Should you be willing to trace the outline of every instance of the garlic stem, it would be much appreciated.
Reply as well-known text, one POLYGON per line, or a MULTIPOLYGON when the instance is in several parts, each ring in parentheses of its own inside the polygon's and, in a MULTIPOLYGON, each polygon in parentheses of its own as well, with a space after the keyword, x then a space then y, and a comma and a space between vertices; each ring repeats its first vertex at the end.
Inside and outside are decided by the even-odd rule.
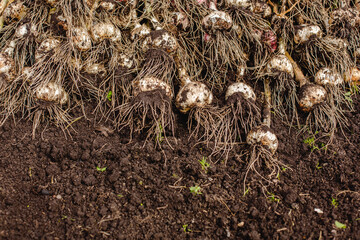
POLYGON ((295 80, 300 84, 300 88, 301 87, 306 84, 309 83, 309 80, 307 79, 298 65, 293 59, 290 54, 289 54, 286 50, 285 55, 289 60, 291 63, 293 67, 295 76, 295 80))
POLYGON ((3 12, 7 6, 7 5, 9 1, 10 0, 2 0, 0 3, 0 15, 4 14, 3 13, 3 12))
POLYGON ((271 96, 270 79, 268 78, 266 78, 264 82, 264 92, 265 96, 264 103, 263 118, 263 124, 269 127, 270 127, 271 121, 271 96))

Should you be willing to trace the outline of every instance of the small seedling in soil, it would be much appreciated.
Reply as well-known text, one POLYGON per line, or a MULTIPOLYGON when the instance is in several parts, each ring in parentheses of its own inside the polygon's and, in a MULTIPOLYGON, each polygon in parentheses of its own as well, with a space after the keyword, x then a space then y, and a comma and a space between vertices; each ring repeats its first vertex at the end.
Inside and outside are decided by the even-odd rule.
POLYGON ((201 187, 197 185, 193 186, 189 188, 190 192, 194 195, 198 195, 202 194, 201 189, 201 187))
POLYGON ((321 166, 320 166, 319 162, 317 162, 315 167, 317 167, 315 168, 319 170, 323 167, 321 166))
POLYGON ((104 167, 102 168, 98 166, 96 167, 97 171, 102 172, 106 171, 107 167, 104 167))
POLYGON ((159 124, 158 129, 159 127, 159 131, 155 138, 155 141, 161 144, 164 139, 163 134, 164 130, 161 124, 159 124))
POLYGON ((311 149, 311 153, 312 152, 315 150, 319 150, 318 146, 316 144, 315 137, 313 136, 311 137, 309 137, 304 140, 304 143, 308 145, 311 149))
POLYGON ((268 199, 268 200, 272 202, 276 202, 279 203, 280 201, 280 199, 276 197, 274 193, 268 192, 268 196, 269 194, 268 199))
POLYGON ((246 188, 243 194, 244 197, 249 193, 250 189, 251 188, 246 188))
POLYGON ((335 225, 337 228, 344 229, 346 228, 346 225, 337 221, 335 221, 335 225))
POLYGON ((112 99, 112 91, 109 91, 107 95, 108 102, 109 100, 111 103, 112 99))
POLYGON ((192 230, 188 228, 188 224, 184 224, 182 227, 184 232, 187 233, 187 232, 191 232, 192 230))
POLYGON ((336 198, 332 198, 331 202, 334 207, 337 208, 339 204, 337 199, 336 198))
POLYGON ((210 168, 210 162, 209 164, 206 160, 206 157, 203 157, 200 161, 199 159, 199 163, 200 163, 202 167, 202 171, 203 169, 206 174, 208 172, 208 168, 210 168))

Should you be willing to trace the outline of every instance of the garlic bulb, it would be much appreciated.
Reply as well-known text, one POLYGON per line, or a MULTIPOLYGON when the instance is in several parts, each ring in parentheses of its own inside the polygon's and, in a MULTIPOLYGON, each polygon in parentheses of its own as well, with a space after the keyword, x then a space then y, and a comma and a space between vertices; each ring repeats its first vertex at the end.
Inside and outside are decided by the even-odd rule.
POLYGON ((134 40, 137 38, 141 39, 149 35, 151 31, 151 30, 147 25, 143 24, 137 24, 133 30, 131 32, 131 39, 134 40))
POLYGON ((208 15, 203 19, 202 24, 205 30, 208 31, 223 30, 227 30, 231 28, 233 24, 233 23, 232 19, 228 13, 221 11, 214 11, 208 15))
POLYGON ((284 55, 279 55, 275 56, 268 62, 267 67, 267 73, 271 74, 275 72, 273 71, 284 72, 288 74, 292 77, 294 77, 294 71, 293 66, 290 60, 284 55))
POLYGON ((360 84, 360 69, 357 67, 353 67, 353 69, 352 67, 346 75, 345 73, 345 81, 348 82, 352 83, 353 84, 360 84))
POLYGON ((98 23, 93 26, 92 27, 91 31, 93 40, 97 42, 98 42, 102 41, 106 39, 110 39, 111 41, 116 42, 121 40, 121 31, 114 25, 110 23, 98 23))
POLYGON ((107 71, 104 64, 102 63, 95 63, 93 64, 86 64, 83 68, 82 70, 86 73, 92 75, 98 75, 102 77, 106 76, 107 72, 107 71))
POLYGON ((36 48, 35 55, 35 60, 37 61, 41 59, 45 56, 51 51, 55 49, 60 46, 60 41, 54 38, 48 38, 41 42, 41 43, 37 50, 36 48))
POLYGON ((251 0, 225 0, 225 3, 230 6, 235 6, 245 8, 250 8, 250 10, 253 10, 253 4, 251 0))
POLYGON ((133 66, 134 68, 136 63, 134 58, 128 54, 122 53, 119 57, 118 62, 120 66, 125 67, 129 69, 133 68, 133 66))
POLYGON ((142 92, 146 92, 156 90, 163 90, 167 96, 171 99, 173 96, 173 94, 171 86, 167 83, 155 77, 146 77, 134 81, 132 82, 133 90, 133 95, 136 96, 142 92))
POLYGON ((263 18, 265 18, 270 17, 272 13, 272 9, 271 8, 267 3, 263 2, 256 2, 254 7, 252 11, 257 14, 261 14, 263 18))
POLYGON ((15 20, 16 21, 20 20, 21 19, 26 15, 27 9, 23 4, 21 1, 13 1, 5 8, 2 15, 4 19, 5 23, 10 23, 15 20))
POLYGON ((173 52, 177 50, 178 46, 178 43, 175 37, 168 33, 167 31, 163 30, 156 30, 152 32, 151 32, 149 36, 147 36, 143 43, 143 47, 146 49, 147 48, 155 48, 159 49, 160 48, 164 49, 169 52, 173 52))
POLYGON ((61 1, 59 0, 45 0, 45 2, 49 4, 49 5, 53 7, 58 3, 61 1))
POLYGON ((38 34, 37 30, 36 25, 34 25, 30 23, 26 23, 26 24, 21 25, 16 29, 15 34, 16 37, 21 38, 29 37, 31 35, 37 38, 38 34))
POLYGON ((0 80, 8 83, 12 82, 15 78, 16 74, 15 69, 15 63, 13 59, 6 53, 0 53, 0 80))
POLYGON ((194 107, 204 107, 211 104, 213 99, 213 95, 209 88, 204 84, 199 82, 194 82, 188 81, 179 91, 176 97, 176 105, 179 110, 184 113, 188 112, 190 110, 194 107))
POLYGON ((116 2, 113 0, 102 0, 99 5, 101 5, 99 6, 105 10, 110 12, 115 10, 116 6, 116 2))
POLYGON ((311 25, 303 24, 304 25, 300 25, 296 30, 295 28, 294 42, 297 44, 302 44, 310 40, 312 36, 313 37, 316 36, 317 38, 321 38, 323 34, 319 26, 315 25, 311 25))
POLYGON ((333 11, 331 12, 330 16, 329 23, 332 24, 337 21, 346 21, 346 25, 347 24, 352 27, 355 27, 359 25, 360 21, 360 13, 357 9, 353 8, 349 8, 343 9, 344 8, 340 8, 333 11))
POLYGON ((65 90, 60 84, 53 82, 49 82, 48 84, 41 86, 36 89, 35 90, 35 97, 36 99, 48 102, 53 102, 57 104, 63 105, 64 104, 68 101, 69 97, 68 93, 65 90))
POLYGON ((315 78, 315 82, 320 85, 323 86, 329 85, 332 86, 336 86, 340 84, 344 83, 344 80, 338 72, 329 68, 322 68, 316 73, 315 78))
POLYGON ((249 99, 255 101, 256 101, 256 96, 254 91, 252 88, 252 87, 245 83, 241 82, 237 82, 230 85, 227 89, 225 96, 225 100, 228 100, 229 97, 237 93, 241 93, 242 95, 245 99, 249 99))
POLYGON ((325 88, 319 85, 309 83, 304 85, 300 88, 299 95, 299 105, 302 111, 308 112, 315 108, 318 105, 322 103, 326 100, 327 93, 325 89, 325 88))
POLYGON ((86 28, 80 27, 76 27, 72 29, 71 28, 72 32, 71 38, 76 48, 81 51, 85 51, 90 50, 92 45, 91 38, 86 28))
POLYGON ((276 151, 279 143, 277 137, 274 133, 268 126, 262 125, 256 127, 249 132, 246 139, 247 144, 252 145, 260 143, 263 146, 267 147, 273 155, 276 151))

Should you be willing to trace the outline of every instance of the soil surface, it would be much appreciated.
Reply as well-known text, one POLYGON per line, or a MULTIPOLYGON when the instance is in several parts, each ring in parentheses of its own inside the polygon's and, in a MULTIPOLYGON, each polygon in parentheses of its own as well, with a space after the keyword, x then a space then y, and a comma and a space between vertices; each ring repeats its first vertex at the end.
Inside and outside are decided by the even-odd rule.
POLYGON ((247 167, 246 158, 240 154, 241 146, 231 154, 226 163, 221 159, 205 159, 211 165, 202 167, 199 161, 210 154, 207 147, 188 140, 185 117, 177 114, 178 127, 176 137, 168 137, 169 144, 163 141, 160 148, 155 146, 155 141, 144 142, 145 136, 136 136, 129 144, 128 133, 115 133, 109 125, 95 125, 92 115, 72 123, 71 138, 53 125, 39 127, 36 137, 32 140, 32 124, 23 120, 16 124, 10 121, 0 128, 0 239, 360 239, 360 126, 360 97, 354 100, 357 111, 348 114, 349 128, 345 130, 345 137, 338 133, 333 144, 326 149, 322 148, 323 139, 298 133, 295 128, 290 130, 277 119, 273 119, 273 127, 279 139, 278 159, 287 165, 281 168, 280 174, 269 182, 251 171, 244 186, 244 178, 247 167), (339 223, 344 224, 342 229, 339 223))

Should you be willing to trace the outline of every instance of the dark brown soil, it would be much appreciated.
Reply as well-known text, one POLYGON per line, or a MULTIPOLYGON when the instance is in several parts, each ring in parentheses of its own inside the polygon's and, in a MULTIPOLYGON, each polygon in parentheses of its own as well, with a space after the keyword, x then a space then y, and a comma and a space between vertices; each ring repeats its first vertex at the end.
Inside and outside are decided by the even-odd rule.
POLYGON ((16 124, 10 121, 0 128, 0 239, 360 239, 360 133, 360 121, 359 98, 355 102, 357 111, 348 115, 350 126, 346 133, 347 139, 338 134, 335 143, 326 150, 321 148, 323 139, 318 139, 312 147, 303 140, 312 136, 300 135, 274 119, 273 125, 279 139, 278 158, 289 167, 282 169, 280 175, 270 183, 260 179, 256 174, 250 173, 244 194, 244 176, 247 165, 243 156, 232 153, 225 166, 223 159, 213 159, 208 169, 203 169, 199 161, 210 154, 207 148, 189 141, 186 128, 186 117, 178 115, 178 119, 183 125, 178 125, 176 137, 168 137, 171 146, 163 142, 161 149, 155 146, 155 141, 143 142, 144 136, 136 136, 129 144, 127 135, 113 132, 111 126, 99 126, 83 118, 72 124, 72 138, 64 136, 63 132, 54 126, 49 126, 32 140, 32 123, 22 121, 16 124), (190 187, 201 186, 200 194, 191 193, 190 187), (342 229, 335 226, 335 221, 345 224, 346 228, 342 229))

